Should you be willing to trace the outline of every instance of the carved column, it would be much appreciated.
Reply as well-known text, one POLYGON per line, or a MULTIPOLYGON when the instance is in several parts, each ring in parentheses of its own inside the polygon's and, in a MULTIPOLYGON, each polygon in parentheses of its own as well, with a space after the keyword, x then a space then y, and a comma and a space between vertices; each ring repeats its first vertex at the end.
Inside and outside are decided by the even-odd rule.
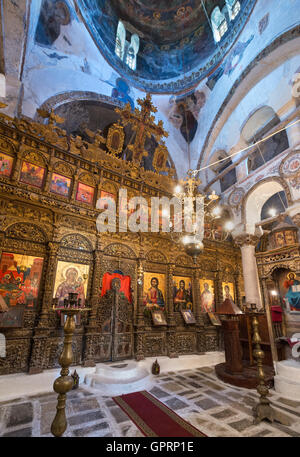
POLYGON ((294 216, 290 215, 290 216, 294 224, 298 227, 300 227, 300 213, 298 213, 296 214, 292 215, 294 216))
POLYGON ((197 267, 193 272, 193 303, 195 315, 196 323, 196 344, 197 344, 196 348, 197 352, 201 354, 205 353, 206 346, 205 345, 205 332, 202 314, 201 311, 200 283, 200 271, 197 267))
POLYGON ((215 276, 215 308, 217 312, 219 307, 223 301, 222 279, 221 276, 219 262, 218 264, 218 269, 215 276))
POLYGON ((138 260, 137 275, 137 310, 135 332, 135 356, 136 360, 143 360, 144 358, 143 340, 144 336, 144 314, 143 293, 144 281, 143 274, 144 276, 143 261, 143 252, 141 252, 138 260))
POLYGON ((235 239, 235 243, 241 248, 243 270, 244 284, 245 288, 246 302, 251 303, 256 303, 258 308, 262 308, 262 303, 260 287, 256 260, 255 253, 255 247, 259 239, 259 238, 253 235, 246 234, 239 236, 235 239))
POLYGON ((102 250, 100 234, 98 234, 96 242, 96 248, 94 252, 94 263, 93 276, 90 300, 88 304, 91 308, 89 317, 88 324, 85 329, 85 343, 83 360, 83 367, 91 367, 95 366, 94 355, 95 351, 95 347, 97 343, 97 310, 100 298, 101 292, 101 278, 102 266, 103 250, 102 250))
POLYGON ((14 168, 11 179, 13 183, 14 182, 18 182, 19 180, 19 175, 21 166, 22 158, 22 154, 19 152, 18 152, 16 160, 14 167, 14 168))
POLYGON ((239 280, 240 276, 238 272, 237 271, 234 275, 234 280, 235 294, 236 300, 235 300, 237 305, 241 305, 241 298, 240 293, 239 280))
POLYGON ((45 281, 43 298, 41 307, 41 311, 38 324, 35 330, 33 338, 33 344, 30 362, 29 374, 34 374, 42 372, 46 364, 46 357, 47 353, 46 349, 47 345, 47 341, 49 334, 49 314, 52 307, 53 292, 57 263, 57 258, 59 246, 59 242, 48 242, 48 259, 45 276, 45 281))
POLYGON ((44 189, 45 192, 49 192, 50 188, 50 184, 52 175, 53 168, 50 166, 49 165, 48 170, 47 177, 45 182, 44 189))
POLYGON ((78 168, 75 174, 74 173, 73 184, 73 188, 71 193, 71 197, 70 199, 71 201, 75 201, 76 199, 77 188, 79 175, 79 171, 78 168))
POLYGON ((166 292, 167 296, 166 298, 167 302, 168 316, 168 327, 167 334, 168 350, 168 354, 170 358, 174 358, 178 357, 176 349, 176 325, 174 313, 173 295, 171 291, 173 290, 173 276, 175 268, 175 264, 169 264, 167 274, 167 287, 166 292))
POLYGON ((4 241, 5 237, 5 232, 0 231, 0 259, 1 259, 3 248, 4 241))

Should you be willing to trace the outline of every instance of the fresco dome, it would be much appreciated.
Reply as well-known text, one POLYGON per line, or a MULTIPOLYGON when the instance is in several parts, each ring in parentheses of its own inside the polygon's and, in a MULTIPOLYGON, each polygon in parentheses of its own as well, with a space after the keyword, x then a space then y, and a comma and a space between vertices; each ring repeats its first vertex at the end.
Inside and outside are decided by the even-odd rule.
POLYGON ((256 0, 178 0, 78 0, 82 15, 90 32, 104 56, 112 66, 129 80, 135 86, 153 93, 169 93, 180 92, 192 87, 217 68, 239 35, 254 7, 256 0), (138 50, 136 58, 136 67, 131 68, 116 54, 116 42, 118 27, 120 20, 130 50, 130 40, 132 36, 138 37, 138 50), (213 30, 212 15, 215 19, 214 23, 221 25, 222 17, 226 19, 226 31, 219 42, 215 39, 213 30), (230 14, 230 9, 238 2, 239 13, 233 19, 230 14))

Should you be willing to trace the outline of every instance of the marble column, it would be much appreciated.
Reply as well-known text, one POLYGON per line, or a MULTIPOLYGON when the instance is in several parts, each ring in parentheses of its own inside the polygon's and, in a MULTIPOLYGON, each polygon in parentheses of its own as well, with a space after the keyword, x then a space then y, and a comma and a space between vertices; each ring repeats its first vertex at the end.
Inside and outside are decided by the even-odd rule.
POLYGON ((255 247, 258 241, 258 237, 253 235, 245 234, 239 236, 235 239, 235 243, 241 248, 242 260, 244 283, 245 289, 246 303, 255 303, 259 309, 263 307, 262 302, 260 286, 259 280, 256 260, 255 253, 255 247))

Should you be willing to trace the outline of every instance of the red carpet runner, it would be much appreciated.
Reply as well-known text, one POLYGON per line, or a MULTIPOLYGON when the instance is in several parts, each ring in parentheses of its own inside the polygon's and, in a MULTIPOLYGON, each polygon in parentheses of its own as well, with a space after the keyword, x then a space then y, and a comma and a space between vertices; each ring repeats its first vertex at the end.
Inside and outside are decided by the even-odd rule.
POLYGON ((202 433, 197 429, 180 417, 174 412, 146 391, 142 391, 115 397, 113 399, 123 410, 137 426, 145 436, 150 437, 205 437, 206 435, 202 433))

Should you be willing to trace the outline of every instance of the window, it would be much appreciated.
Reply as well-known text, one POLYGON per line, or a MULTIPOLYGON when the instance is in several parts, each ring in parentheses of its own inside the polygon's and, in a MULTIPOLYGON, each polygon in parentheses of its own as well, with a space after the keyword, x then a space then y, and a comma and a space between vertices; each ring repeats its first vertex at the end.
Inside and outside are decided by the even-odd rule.
MULTIPOLYGON (((251 115, 243 127, 241 134, 247 144, 250 145, 255 143, 267 135, 276 125, 280 123, 280 120, 278 116, 272 108, 268 106, 263 106, 251 115)), ((248 174, 255 170, 269 161, 285 150, 289 147, 288 137, 287 136, 286 131, 281 131, 264 142, 258 145, 248 158, 247 162, 248 174)))
POLYGON ((226 0, 226 4, 228 11, 229 17, 231 21, 234 20, 239 13, 241 9, 241 6, 239 1, 235 0, 226 0))
POLYGON ((214 9, 211 16, 211 20, 214 38, 215 42, 219 42, 224 35, 227 31, 228 27, 225 15, 221 12, 219 7, 218 6, 214 8, 214 9))
POLYGON ((140 43, 138 35, 134 34, 133 34, 131 38, 131 42, 129 46, 126 55, 126 63, 132 70, 136 70, 136 66, 137 56, 139 48, 140 43))
POLYGON ((123 60, 125 51, 126 31, 126 30, 122 22, 120 21, 119 20, 117 31, 116 39, 115 54, 122 60, 123 60))
POLYGON ((126 30, 124 24, 120 21, 119 21, 117 30, 116 39, 115 54, 133 70, 136 70, 137 56, 139 50, 140 42, 139 37, 136 33, 131 36, 131 42, 126 41, 126 30))
MULTIPOLYGON (((227 168, 232 164, 232 160, 228 157, 227 160, 224 160, 227 156, 226 152, 223 150, 219 150, 214 153, 209 163, 213 163, 221 160, 221 162, 215 164, 215 165, 211 166, 211 170, 215 172, 216 175, 220 174, 227 168)), ((229 171, 219 180, 221 192, 223 192, 237 182, 236 169, 234 168, 229 171)))

